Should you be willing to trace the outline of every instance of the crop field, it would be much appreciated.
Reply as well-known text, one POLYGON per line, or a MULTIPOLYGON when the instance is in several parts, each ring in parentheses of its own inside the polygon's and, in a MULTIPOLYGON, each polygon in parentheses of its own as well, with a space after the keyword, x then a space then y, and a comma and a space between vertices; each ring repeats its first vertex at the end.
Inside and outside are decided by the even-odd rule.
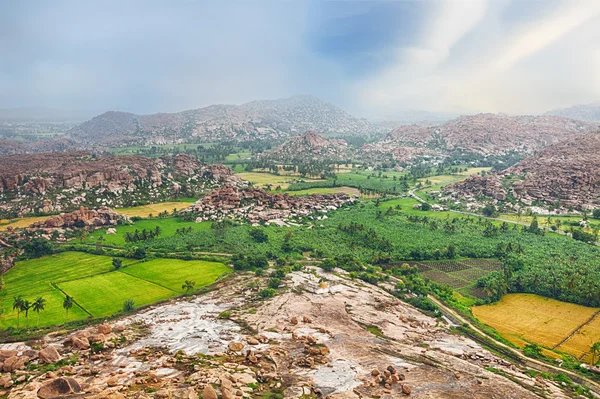
POLYGON ((145 230, 155 230, 157 226, 161 228, 159 238, 174 236, 178 229, 190 228, 194 231, 210 230, 210 222, 203 222, 199 223, 182 221, 182 219, 175 217, 170 218, 146 219, 137 221, 132 225, 115 226, 116 234, 106 234, 106 229, 96 230, 87 238, 87 243, 95 243, 100 236, 104 237, 103 245, 112 246, 124 246, 126 243, 124 238, 126 233, 132 233, 136 230, 140 231, 145 230))
MULTIPOLYGON (((0 328, 16 327, 18 314, 12 308, 13 297, 20 296, 32 302, 41 295, 46 301, 46 309, 40 312, 39 325, 44 326, 64 323, 66 314, 62 306, 65 294, 73 296, 75 303, 69 312, 69 320, 108 316, 120 311, 125 300, 133 299, 137 307, 183 294, 181 286, 185 280, 196 281, 195 289, 211 284, 230 269, 222 263, 199 261, 187 261, 172 259, 156 259, 145 262, 127 259, 123 259, 123 268, 116 272, 112 266, 112 258, 76 252, 66 252, 35 259, 18 262, 17 265, 4 274, 5 287, 0 294, 0 305, 3 313, 0 319, 0 328)), ((29 321, 31 326, 36 325, 37 314, 30 310, 29 321)), ((24 313, 20 314, 20 325, 25 326, 24 313)))
MULTIPOLYGON (((296 176, 295 177, 283 175, 276 175, 271 173, 261 172, 245 172, 241 173, 236 173, 236 175, 245 180, 249 181, 255 185, 264 188, 269 184, 272 185, 272 190, 279 186, 283 189, 287 189, 291 181, 300 179, 300 177, 296 176)), ((324 180, 319 180, 303 178, 301 179, 311 182, 322 181, 324 180)))
POLYGON ((472 307, 473 314, 482 322, 494 328, 512 342, 518 339, 536 343, 552 349, 573 332, 582 326, 581 330, 557 349, 580 357, 588 350, 591 343, 600 340, 600 320, 596 319, 589 323, 588 322, 600 309, 587 307, 555 300, 532 294, 507 294, 499 302, 489 305, 472 307))
POLYGON ((350 187, 333 187, 329 188, 315 188, 303 190, 293 191, 286 192, 290 195, 298 196, 302 195, 319 194, 344 193, 351 195, 361 195, 358 189, 350 187))
POLYGON ((131 217, 137 216, 138 217, 150 217, 150 215, 156 216, 160 213, 166 211, 172 213, 174 209, 177 210, 181 210, 186 208, 190 206, 190 202, 195 202, 195 199, 186 199, 182 201, 162 202, 163 203, 149 204, 135 207, 127 208, 115 208, 115 211, 121 214, 131 217))
POLYGON ((9 226, 15 228, 22 228, 27 227, 33 223, 40 221, 47 220, 48 216, 38 216, 34 217, 28 217, 12 219, 0 219, 0 231, 6 230, 9 226))

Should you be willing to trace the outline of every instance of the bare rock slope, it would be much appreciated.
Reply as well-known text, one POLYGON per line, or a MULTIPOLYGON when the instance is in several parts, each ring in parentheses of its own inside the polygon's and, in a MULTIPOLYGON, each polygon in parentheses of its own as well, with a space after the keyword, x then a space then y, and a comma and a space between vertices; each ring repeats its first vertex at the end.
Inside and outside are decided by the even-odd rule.
POLYGON ((574 207, 593 208, 600 207, 600 133, 591 133, 576 136, 548 147, 529 157, 510 168, 503 171, 485 176, 475 176, 447 187, 446 191, 460 197, 470 197, 485 196, 500 200, 504 200, 510 195, 528 205, 535 201, 539 201, 551 204, 558 204, 563 207, 574 207))
POLYGON ((248 275, 235 276, 231 281, 219 284, 216 290, 202 296, 180 300, 150 308, 112 323, 84 329, 66 335, 52 334, 36 342, 7 344, 0 353, 5 371, 0 378, 9 399, 84 397, 96 399, 154 399, 177 398, 194 399, 274 397, 293 398, 442 398, 567 398, 570 388, 549 380, 530 377, 521 366, 495 356, 472 340, 451 333, 447 324, 423 314, 379 288, 315 270, 313 273, 294 272, 279 295, 271 299, 260 299, 256 287, 267 283, 263 279, 248 275), (63 367, 46 368, 40 364, 62 362, 63 367))

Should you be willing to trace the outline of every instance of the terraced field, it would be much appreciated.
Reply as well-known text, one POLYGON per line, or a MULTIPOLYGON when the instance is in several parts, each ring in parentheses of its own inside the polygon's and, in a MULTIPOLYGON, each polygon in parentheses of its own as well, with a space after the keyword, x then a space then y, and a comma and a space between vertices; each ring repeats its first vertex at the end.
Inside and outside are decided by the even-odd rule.
MULTIPOLYGON (((26 261, 21 261, 4 275, 5 287, 0 294, 0 305, 2 312, 0 328, 16 327, 19 314, 12 309, 13 297, 20 296, 32 302, 41 295, 46 301, 46 309, 40 313, 39 325, 44 326, 64 323, 66 314, 62 306, 65 295, 73 296, 75 304, 69 312, 69 320, 109 316, 121 310, 125 300, 133 299, 137 307, 183 294, 181 286, 185 280, 196 281, 195 289, 211 284, 218 278, 231 270, 225 265, 217 262, 187 261, 172 259, 156 259, 144 262, 123 258, 123 268, 116 272, 112 265, 112 258, 76 252, 66 252, 26 261)), ((37 314, 29 312, 30 325, 36 325, 37 314)), ((24 313, 20 317, 21 326, 25 325, 24 313)))
POLYGON ((475 286, 477 280, 493 271, 502 269, 501 263, 495 260, 485 259, 467 259, 458 261, 440 261, 410 262, 410 264, 418 267, 419 272, 422 276, 439 283, 447 285, 462 294, 479 298, 484 298, 486 294, 475 286))

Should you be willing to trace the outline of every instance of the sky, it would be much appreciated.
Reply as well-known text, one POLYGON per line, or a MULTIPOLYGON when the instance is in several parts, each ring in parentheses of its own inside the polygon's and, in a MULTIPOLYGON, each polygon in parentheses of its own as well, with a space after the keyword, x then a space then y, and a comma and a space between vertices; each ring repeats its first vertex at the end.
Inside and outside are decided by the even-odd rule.
POLYGON ((331 102, 357 116, 388 117, 410 109, 449 113, 502 112, 513 114, 537 114, 553 108, 600 101, 600 0, 492 0, 290 1, 100 0, 95 2, 63 0, 0 1, 0 108, 39 107, 97 112, 116 110, 140 113, 173 112, 220 103, 238 104, 254 100, 278 98, 299 94, 311 94, 331 102))

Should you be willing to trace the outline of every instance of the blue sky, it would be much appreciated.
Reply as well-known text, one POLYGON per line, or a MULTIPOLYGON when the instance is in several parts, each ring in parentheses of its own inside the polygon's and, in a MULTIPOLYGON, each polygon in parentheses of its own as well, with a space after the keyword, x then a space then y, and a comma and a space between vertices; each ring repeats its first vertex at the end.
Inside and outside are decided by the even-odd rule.
POLYGON ((408 109, 451 112, 478 112, 537 113, 555 107, 600 100, 600 0, 470 0, 340 1, 210 1, 104 0, 93 2, 63 0, 45 1, 0 1, 0 107, 42 106, 51 108, 101 111, 115 109, 141 113, 177 111, 217 103, 235 103, 300 94, 312 94, 334 103, 359 116, 382 116, 408 109))

